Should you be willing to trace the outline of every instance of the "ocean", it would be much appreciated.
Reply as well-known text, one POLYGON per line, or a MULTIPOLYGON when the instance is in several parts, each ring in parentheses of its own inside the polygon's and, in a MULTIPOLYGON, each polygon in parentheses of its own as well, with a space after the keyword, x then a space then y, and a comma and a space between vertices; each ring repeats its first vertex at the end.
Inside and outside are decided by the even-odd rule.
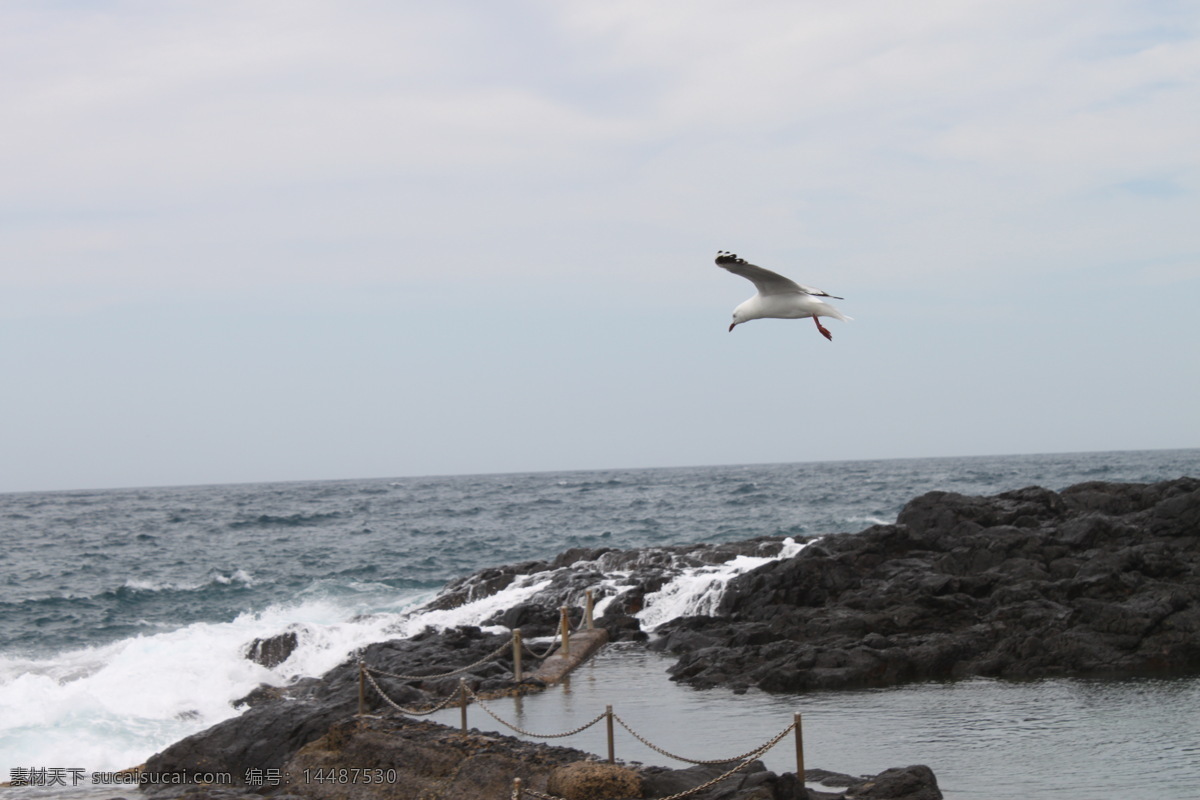
MULTIPOLYGON (((1200 474, 1200 449, 1183 450, 667 468, 0 494, 0 782, 29 770, 56 770, 67 786, 0 788, 1 797, 115 796, 83 792, 86 775, 133 767, 168 744, 237 714, 231 703, 262 683, 278 685, 326 671, 369 642, 417 632, 427 625, 477 624, 495 610, 495 600, 448 612, 416 612, 450 580, 490 566, 550 558, 569 547, 636 547, 739 540, 762 535, 809 537, 892 521, 906 500, 933 489, 985 495, 1036 484, 1056 490, 1086 480, 1148 482, 1200 474), (287 630, 297 631, 301 645, 287 661, 269 670, 243 657, 249 642, 287 630)), ((650 740, 669 739, 675 752, 725 753, 788 724, 792 710, 803 711, 816 730, 807 734, 808 766, 859 774, 917 762, 933 767, 948 798, 1013 798, 1038 796, 1083 800, 1119 791, 1178 800, 1196 797, 1200 779, 1200 677, 1127 681, 1061 680, 1024 683, 977 681, 803 696, 692 690, 666 681, 667 660, 640 650, 613 646, 562 690, 552 690, 509 711, 535 720, 538 730, 564 730, 577 712, 588 719, 609 703, 638 720, 650 740)), ((713 604, 722 582, 703 580, 647 606, 645 626, 713 604)), ((671 764, 664 758, 633 750, 636 761, 671 764)), ((558 741, 599 753, 603 743, 558 741)))

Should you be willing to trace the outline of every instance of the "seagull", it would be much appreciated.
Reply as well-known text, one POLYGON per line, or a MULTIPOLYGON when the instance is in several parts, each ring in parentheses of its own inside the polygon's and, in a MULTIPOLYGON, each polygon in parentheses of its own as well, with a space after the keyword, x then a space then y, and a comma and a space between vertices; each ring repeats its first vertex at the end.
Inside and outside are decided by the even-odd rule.
POLYGON ((759 318, 773 318, 794 319, 812 317, 820 333, 828 340, 832 341, 832 333, 818 322, 820 315, 846 321, 851 320, 833 306, 817 298, 845 299, 815 288, 802 285, 767 269, 751 264, 731 252, 719 250, 714 263, 730 272, 748 279, 756 286, 758 293, 735 308, 732 315, 733 321, 727 330, 732 331, 736 325, 759 318))

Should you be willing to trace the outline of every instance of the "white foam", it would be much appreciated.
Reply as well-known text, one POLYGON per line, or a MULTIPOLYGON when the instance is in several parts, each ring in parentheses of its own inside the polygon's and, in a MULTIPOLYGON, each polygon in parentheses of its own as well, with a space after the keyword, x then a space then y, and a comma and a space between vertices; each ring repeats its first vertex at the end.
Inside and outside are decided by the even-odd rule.
POLYGON ((676 617, 715 614, 729 581, 735 577, 772 561, 793 557, 809 543, 798 543, 789 537, 783 541, 783 547, 777 556, 769 557, 738 556, 724 564, 686 569, 681 574, 657 591, 646 596, 644 608, 635 615, 644 630, 651 631, 676 617))
MULTIPOLYGON (((429 626, 440 629, 462 625, 478 625, 498 611, 527 600, 550 583, 548 572, 520 578, 499 593, 452 609, 413 613, 432 593, 400 593, 382 584, 356 584, 354 595, 336 600, 303 592, 297 604, 243 614, 229 623, 197 623, 171 631, 136 636, 103 646, 78 649, 41 659, 0 656, 0 762, 4 776, 13 768, 77 767, 94 772, 133 767, 173 742, 240 713, 231 704, 261 684, 284 685, 298 677, 320 675, 344 661, 354 651, 373 642, 412 635, 429 626), (274 636, 287 630, 297 633, 297 647, 287 660, 270 669, 245 659, 246 648, 254 639, 274 636), (390 591, 390 603, 380 601, 390 591)), ((250 583, 250 575, 235 573, 227 578, 250 583)))
POLYGON ((231 704, 262 683, 282 686, 298 676, 317 675, 337 665, 356 649, 372 642, 394 637, 387 629, 403 617, 401 611, 428 597, 411 593, 396 598, 394 611, 360 616, 361 608, 318 599, 241 615, 229 623, 197 623, 167 632, 136 636, 103 646, 82 648, 39 659, 0 656, 0 755, 2 775, 12 768, 77 767, 90 771, 123 769, 142 763, 149 756, 177 740, 240 713, 231 704), (298 633, 298 647, 286 661, 271 670, 244 658, 248 643, 291 629, 298 633))
MULTIPOLYGON (((433 593, 399 592, 383 584, 354 584, 352 595, 331 599, 323 586, 300 594, 295 604, 244 614, 227 623, 195 623, 175 630, 140 635, 103 646, 83 648, 40 659, 0 656, 0 771, 5 775, 13 768, 79 768, 89 771, 119 770, 143 763, 149 756, 172 743, 240 713, 231 704, 262 683, 280 686, 299 677, 321 675, 369 643, 413 635, 430 626, 437 629, 480 624, 498 612, 532 599, 551 584, 553 571, 519 577, 503 590, 452 609, 415 612, 433 593), (297 633, 297 648, 285 661, 271 669, 245 659, 246 648, 254 639, 274 636, 286 630, 297 633)), ((646 599, 646 608, 637 616, 648 631, 679 615, 714 612, 730 579, 773 559, 741 556, 723 565, 689 569, 646 599)), ((601 616, 626 574, 613 572, 600 585, 612 585, 615 591, 600 600, 595 613, 601 616)), ((804 546, 788 539, 777 559, 791 557, 804 546)), ((248 583, 254 579, 246 573, 233 573, 227 579, 248 583)))
POLYGON ((847 521, 854 523, 866 523, 870 525, 888 525, 893 522, 878 517, 876 516, 866 515, 864 516, 852 516, 847 518, 847 521))

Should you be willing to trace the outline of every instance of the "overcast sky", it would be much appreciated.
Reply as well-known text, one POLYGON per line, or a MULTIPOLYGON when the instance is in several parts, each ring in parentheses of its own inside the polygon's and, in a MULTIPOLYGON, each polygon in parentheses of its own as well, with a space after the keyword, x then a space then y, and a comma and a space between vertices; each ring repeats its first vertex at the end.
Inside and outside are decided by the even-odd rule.
POLYGON ((1103 1, 905 2, 383 2, 68 2, 8 0, 0 15, 0 491, 601 468, 1188 447, 1200 446, 1200 14, 1194 2, 1103 1), (719 247, 836 295, 852 322, 829 321, 830 343, 806 320, 756 320, 727 333, 730 312, 754 287, 712 263, 719 247))

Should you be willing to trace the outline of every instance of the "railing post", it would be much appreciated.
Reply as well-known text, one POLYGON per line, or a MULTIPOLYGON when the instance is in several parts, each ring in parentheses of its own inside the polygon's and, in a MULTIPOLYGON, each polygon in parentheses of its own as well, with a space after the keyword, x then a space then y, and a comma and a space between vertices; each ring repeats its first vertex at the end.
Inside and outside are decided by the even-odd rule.
POLYGON ((594 606, 594 601, 593 590, 589 589, 586 592, 586 627, 589 631, 594 629, 594 616, 593 612, 594 606))
POLYGON ((514 629, 512 633, 513 661, 514 665, 513 670, 515 683, 521 683, 523 679, 522 668, 522 637, 520 629, 514 629))
POLYGON ((614 724, 612 706, 606 705, 607 729, 608 763, 615 764, 614 735, 614 724))
MULTIPOLYGON (((805 768, 803 746, 802 719, 801 713, 797 712, 794 715, 794 727, 797 769, 796 774, 802 788, 805 786, 805 768)), ((805 788, 803 796, 807 798, 807 791, 805 788)))
POLYGON ((514 776, 511 796, 511 800, 520 800, 522 793, 522 779, 514 776))
POLYGON ((460 697, 461 719, 461 732, 465 735, 467 732, 467 715, 468 697, 465 679, 460 678, 460 697))
POLYGON ((568 608, 564 605, 560 610, 561 621, 562 655, 566 656, 570 656, 570 638, 568 612, 568 608))
POLYGON ((358 695, 358 715, 362 717, 365 713, 365 664, 360 659, 359 664, 358 695))

